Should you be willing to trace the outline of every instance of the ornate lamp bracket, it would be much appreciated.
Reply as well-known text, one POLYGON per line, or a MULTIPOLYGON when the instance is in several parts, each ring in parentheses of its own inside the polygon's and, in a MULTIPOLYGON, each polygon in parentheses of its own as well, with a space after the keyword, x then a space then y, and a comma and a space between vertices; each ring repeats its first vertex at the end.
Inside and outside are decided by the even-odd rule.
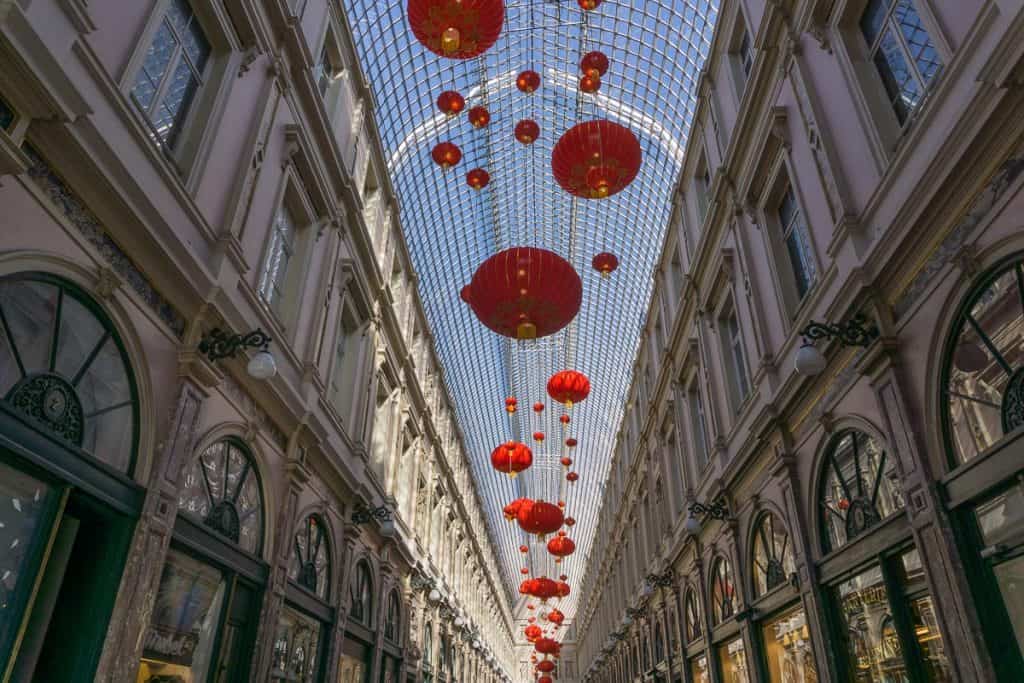
POLYGON ((203 336, 198 346, 199 352, 205 355, 212 362, 223 359, 235 357, 242 349, 251 348, 268 351, 272 338, 259 328, 244 334, 231 334, 219 328, 215 328, 203 336))
POLYGON ((876 325, 868 324, 867 316, 863 314, 857 314, 846 321, 835 324, 811 320, 801 332, 802 337, 807 341, 812 342, 822 339, 837 340, 842 346, 853 346, 868 347, 879 335, 879 331, 876 325))
POLYGON ((353 524, 360 525, 369 523, 375 520, 382 522, 388 522, 392 521, 392 514, 386 505, 381 505, 374 508, 370 508, 360 503, 356 508, 351 515, 350 519, 353 524))

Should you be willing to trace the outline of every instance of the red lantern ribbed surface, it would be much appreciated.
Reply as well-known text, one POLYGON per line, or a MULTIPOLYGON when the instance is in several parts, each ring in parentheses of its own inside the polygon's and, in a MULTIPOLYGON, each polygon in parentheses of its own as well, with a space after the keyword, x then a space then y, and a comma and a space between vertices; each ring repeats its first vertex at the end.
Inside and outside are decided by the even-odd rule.
POLYGON ((524 630, 524 635, 528 641, 532 643, 539 639, 542 635, 542 631, 540 627, 535 624, 532 624, 527 626, 524 630))
POLYGON ((606 277, 616 270, 619 264, 618 258, 615 255, 608 252, 601 252, 592 258, 592 267, 603 276, 606 277))
POLYGON ((477 106, 470 109, 468 113, 468 118, 471 124, 475 128, 482 128, 488 125, 490 121, 490 115, 488 110, 482 106, 477 106))
POLYGON ((539 125, 533 119, 524 119, 517 123, 514 130, 515 138, 522 144, 527 145, 531 144, 539 137, 540 131, 539 125))
POLYGON ((521 442, 511 441, 500 445, 493 450, 491 456, 492 467, 496 470, 512 476, 529 468, 533 460, 532 451, 521 442))
POLYGON ((505 11, 503 0, 409 0, 407 7, 409 23, 415 37, 425 47, 439 56, 456 59, 466 59, 478 56, 490 48, 497 40, 501 32, 505 11))
POLYGON ((498 253, 482 263, 474 274, 465 297, 477 317, 486 327, 499 334, 521 340, 547 336, 564 328, 578 313, 582 299, 582 284, 579 276, 570 264, 558 254, 544 249, 529 247, 515 247, 498 253))
MULTIPOLYGON (((474 168, 467 173, 466 180, 467 184, 472 188, 478 190, 482 189, 490 183, 490 175, 485 169, 479 168, 474 168)), ((509 412, 514 412, 514 404, 512 410, 509 412)))
POLYGON ((553 661, 545 659, 537 663, 536 670, 542 673, 550 673, 555 670, 555 665, 553 661))
POLYGON ((435 163, 446 170, 459 163, 462 157, 462 153, 458 146, 450 142, 441 142, 434 147, 432 151, 432 157, 435 163))
POLYGON ((459 114, 465 107, 465 100, 461 94, 455 91, 443 91, 438 97, 436 102, 439 110, 447 115, 452 116, 459 114))
POLYGON ((575 552, 575 543, 569 538, 562 536, 558 536, 549 540, 547 544, 547 548, 550 554, 556 557, 560 558, 568 556, 575 552))
POLYGON ((621 191, 633 181, 638 173, 642 162, 642 150, 636 137, 628 128, 608 120, 596 120, 578 124, 564 133, 555 146, 552 156, 552 170, 556 180, 565 191, 582 198, 595 199, 609 197, 621 191))
POLYGON ((536 651, 542 654, 555 654, 560 650, 560 646, 558 642, 548 638, 540 638, 535 644, 536 651))
POLYGON ((517 514, 517 520, 521 528, 528 533, 542 536, 556 531, 562 526, 564 519, 562 512, 558 506, 537 499, 529 505, 521 505, 517 514))
POLYGON ((547 384, 547 391, 553 400, 570 406, 585 399, 590 393, 590 382, 584 374, 574 370, 563 370, 551 376, 547 384))
POLYGON ((536 71, 530 70, 526 70, 519 74, 516 80, 516 87, 522 92, 526 94, 530 94, 536 91, 541 86, 541 80, 540 76, 536 71))
POLYGON ((598 76, 603 76, 609 67, 609 59, 603 52, 597 51, 593 51, 586 54, 581 60, 580 66, 582 71, 585 73, 590 70, 595 70, 598 76))
POLYGON ((560 610, 555 609, 549 612, 547 617, 548 621, 555 624, 560 625, 564 622, 565 616, 560 610))

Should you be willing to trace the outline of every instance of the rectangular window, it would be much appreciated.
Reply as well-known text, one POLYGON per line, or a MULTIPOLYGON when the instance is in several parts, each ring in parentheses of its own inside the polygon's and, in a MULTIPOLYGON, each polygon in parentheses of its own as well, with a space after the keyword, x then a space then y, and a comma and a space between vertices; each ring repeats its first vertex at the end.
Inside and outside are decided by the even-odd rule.
POLYGON ((698 210, 701 223, 705 220, 708 210, 710 202, 710 197, 711 179, 705 156, 698 165, 694 180, 698 206, 698 210))
POLYGON ((752 46, 748 32, 744 28, 737 52, 737 56, 743 73, 745 77, 749 77, 752 69, 754 59, 752 46))
POLYGON ((343 417, 347 416, 355 379, 353 375, 356 358, 356 350, 353 346, 353 327, 343 320, 339 328, 335 348, 335 355, 327 398, 343 417))
POLYGON ((803 608, 798 606, 766 622, 762 627, 764 651, 770 683, 786 683, 790 681, 799 681, 803 683, 819 683, 819 678, 814 657, 809 628, 803 608))
POLYGON ((743 638, 739 637, 718 646, 718 660, 720 664, 722 675, 722 680, 728 683, 749 683, 747 660, 743 638))
POLYGON ((259 287, 259 294, 276 313, 283 314, 282 304, 285 300, 289 264, 295 252, 296 240, 296 228, 294 218, 286 204, 282 203, 279 209, 272 228, 263 271, 259 287))
POLYGON ((705 417, 703 404, 696 378, 691 384, 687 392, 687 399, 690 415, 691 428, 695 452, 695 460, 699 471, 703 470, 707 463, 709 450, 705 425, 705 417))
POLYGON ((781 240, 790 265, 797 300, 802 300, 815 279, 816 269, 810 243, 808 230, 801 209, 796 200, 791 183, 787 183, 776 211, 781 231, 781 240))
POLYGON ((742 339, 742 335, 735 309, 731 304, 720 317, 721 342, 723 347, 724 362, 734 409, 737 413, 750 391, 750 387, 742 339))
POLYGON ((900 123, 905 123, 915 108, 919 105, 928 86, 935 76, 941 71, 943 64, 912 0, 869 0, 860 20, 860 29, 869 47, 869 57, 876 67, 889 100, 900 123))
POLYGON ((6 100, 0 97, 0 129, 8 130, 15 120, 15 113, 13 109, 6 100))
POLYGON ((148 118, 157 142, 170 148, 174 147, 190 109, 202 84, 211 49, 207 37, 186 0, 171 0, 147 51, 130 95, 148 118))

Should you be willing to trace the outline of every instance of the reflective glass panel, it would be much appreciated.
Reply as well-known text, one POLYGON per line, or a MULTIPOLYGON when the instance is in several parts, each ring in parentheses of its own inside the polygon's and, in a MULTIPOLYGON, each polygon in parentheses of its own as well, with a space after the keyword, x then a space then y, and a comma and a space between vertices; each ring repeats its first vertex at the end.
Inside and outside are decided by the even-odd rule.
POLYGON ((695 683, 711 683, 711 674, 706 656, 703 655, 690 659, 691 682, 695 683))
POLYGON ((717 649, 718 659, 721 667, 723 683, 750 683, 750 674, 748 670, 746 653, 742 636, 720 645, 717 649))
POLYGON ((314 683, 317 679, 319 664, 320 633, 321 629, 320 622, 286 605, 282 610, 275 637, 271 674, 271 681, 295 681, 301 683, 314 683))
POLYGON ((884 584, 881 570, 877 565, 840 584, 837 590, 842 629, 841 635, 846 645, 849 664, 853 670, 853 680, 860 683, 909 683, 901 645, 892 621, 889 596, 884 584))
POLYGON ((795 571, 795 565, 792 548, 784 524, 773 514, 769 513, 762 516, 755 532, 753 548, 753 564, 755 595, 760 596, 786 582, 795 571))
POLYGON ((735 588, 729 562, 723 558, 718 558, 713 566, 711 577, 711 597, 713 621, 715 625, 720 624, 734 616, 735 606, 735 588))
POLYGON ((805 613, 802 606, 798 606, 766 622, 762 627, 764 650, 770 683, 818 683, 819 679, 805 613))
POLYGON ((289 579, 314 593, 323 600, 327 600, 327 589, 330 572, 330 557, 325 525, 317 515, 309 515, 303 522, 293 539, 293 546, 289 568, 289 579))

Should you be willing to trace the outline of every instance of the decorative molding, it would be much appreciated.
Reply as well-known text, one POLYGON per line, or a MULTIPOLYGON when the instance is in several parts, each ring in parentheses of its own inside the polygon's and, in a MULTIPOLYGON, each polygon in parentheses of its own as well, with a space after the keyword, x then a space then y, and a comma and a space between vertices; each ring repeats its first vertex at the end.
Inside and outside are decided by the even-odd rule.
POLYGON ((88 10, 88 0, 58 0, 58 4, 79 33, 86 34, 96 31, 97 27, 88 10))

